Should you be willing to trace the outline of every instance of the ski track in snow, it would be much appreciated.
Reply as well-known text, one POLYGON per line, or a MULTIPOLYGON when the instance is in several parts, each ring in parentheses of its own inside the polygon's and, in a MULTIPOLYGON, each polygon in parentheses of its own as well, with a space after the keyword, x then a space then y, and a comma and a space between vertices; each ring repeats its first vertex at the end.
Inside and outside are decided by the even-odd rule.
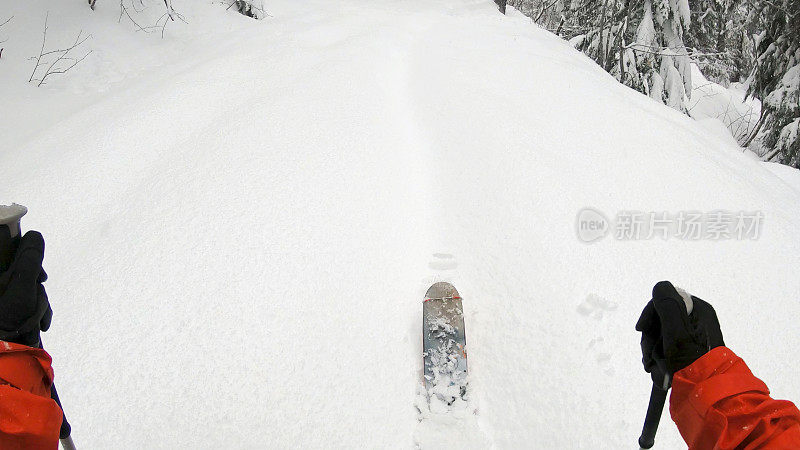
MULTIPOLYGON (((24 54, 38 51, 38 39, 12 39, 26 27, 39 30, 45 0, 10 4, 15 19, 0 75, 0 95, 18 109, 0 124, 2 203, 15 201, 30 207, 22 227, 42 230, 47 241, 48 292, 55 312, 53 327, 43 338, 54 357, 57 383, 79 448, 470 448, 621 448, 635 445, 647 405, 650 378, 642 371, 635 323, 655 281, 668 278, 716 306, 727 342, 780 397, 800 401, 796 355, 800 252, 797 191, 689 119, 623 87, 563 41, 539 29, 517 14, 499 15, 490 1, 307 2, 270 1, 271 18, 258 23, 220 12, 221 7, 175 0, 176 9, 197 14, 156 43, 117 24, 115 8, 99 7, 94 15, 63 5, 65 20, 101 37, 84 69, 40 90, 25 84, 24 54), (469 356, 470 405, 448 416, 419 412, 421 376, 421 302, 426 289, 435 281, 452 281, 462 295, 469 356), (602 241, 587 246, 574 236, 575 214, 587 206, 603 211, 760 210, 766 227, 757 241, 602 241), (204 30, 221 29, 219 39, 204 30)), ((665 410, 657 441, 660 449, 684 446, 665 410)))

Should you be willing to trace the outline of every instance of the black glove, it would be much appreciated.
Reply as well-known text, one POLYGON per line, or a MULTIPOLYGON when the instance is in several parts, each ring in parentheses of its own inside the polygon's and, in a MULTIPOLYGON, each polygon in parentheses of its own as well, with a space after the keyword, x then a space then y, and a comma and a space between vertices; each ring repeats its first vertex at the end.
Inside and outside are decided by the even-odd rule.
POLYGON ((44 252, 44 241, 42 235, 35 231, 29 231, 21 239, 13 261, 6 272, 0 273, 0 340, 17 343, 33 347, 40 347, 40 331, 45 331, 49 328, 52 317, 52 311, 44 288, 42 284, 48 277, 42 267, 44 252))
POLYGON ((691 295, 693 306, 691 315, 687 314, 686 303, 672 284, 667 281, 661 281, 654 286, 651 299, 645 307, 636 325, 636 330, 642 332, 641 345, 643 356, 643 364, 646 372, 650 373, 655 384, 664 388, 665 375, 669 375, 669 381, 675 372, 688 366, 712 349, 725 345, 716 314, 711 304, 691 295))

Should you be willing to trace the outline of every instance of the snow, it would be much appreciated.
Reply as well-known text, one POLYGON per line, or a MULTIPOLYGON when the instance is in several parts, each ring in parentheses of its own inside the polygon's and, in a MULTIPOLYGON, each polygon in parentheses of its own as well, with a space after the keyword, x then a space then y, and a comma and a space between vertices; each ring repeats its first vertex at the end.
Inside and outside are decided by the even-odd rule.
MULTIPOLYGON (((58 387, 79 448, 431 448, 447 443, 460 448, 618 448, 635 446, 647 405, 651 378, 642 371, 635 323, 654 283, 667 278, 716 306, 726 342, 780 398, 800 399, 797 352, 800 247, 798 191, 704 126, 621 85, 564 41, 516 16, 502 17, 490 1, 447 0, 376 2, 268 1, 269 18, 254 22, 211 2, 173 1, 189 24, 170 24, 163 39, 117 22, 118 4, 98 1, 98 10, 33 0, 3 6, 13 16, 0 65, 0 95, 5 105, 0 127, 1 204, 15 201, 29 207, 22 228, 42 230, 47 242, 48 292, 55 312, 52 328, 42 337, 54 360, 58 387), (416 409, 421 378, 421 301, 426 288, 435 280, 452 280, 464 299, 472 402, 466 410, 437 415, 416 409), (618 211, 761 211, 765 222, 757 240, 616 240, 609 236, 587 245, 576 236, 575 216, 588 206, 611 217, 618 211), (72 39, 80 29, 92 34, 85 62, 39 89, 28 83, 32 55, 38 52, 44 5, 50 9, 49 43, 72 39)), ((658 448, 681 448, 683 443, 666 411, 657 438, 658 448)))
POLYGON ((765 162, 762 164, 782 180, 791 186, 800 194, 800 170, 796 169, 792 167, 777 163, 765 162))

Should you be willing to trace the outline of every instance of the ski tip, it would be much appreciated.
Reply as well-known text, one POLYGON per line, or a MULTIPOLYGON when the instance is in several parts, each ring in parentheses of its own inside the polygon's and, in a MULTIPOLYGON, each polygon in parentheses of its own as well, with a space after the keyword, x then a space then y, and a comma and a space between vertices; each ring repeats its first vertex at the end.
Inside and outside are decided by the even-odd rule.
POLYGON ((443 298, 461 298, 458 292, 452 284, 445 282, 437 282, 430 287, 427 291, 425 295, 425 301, 432 299, 443 298))

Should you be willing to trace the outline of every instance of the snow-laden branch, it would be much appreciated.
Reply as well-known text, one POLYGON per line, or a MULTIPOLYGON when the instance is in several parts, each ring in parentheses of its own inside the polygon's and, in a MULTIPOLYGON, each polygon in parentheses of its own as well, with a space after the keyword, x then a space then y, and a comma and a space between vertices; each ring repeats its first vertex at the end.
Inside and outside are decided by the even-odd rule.
POLYGON ((727 52, 700 52, 695 49, 691 49, 692 51, 686 51, 690 49, 685 47, 665 47, 648 45, 636 42, 632 42, 622 48, 627 49, 631 49, 635 51, 645 53, 657 55, 682 56, 696 57, 705 56, 716 56, 727 55, 727 52), (685 51, 683 54, 679 52, 685 51))

